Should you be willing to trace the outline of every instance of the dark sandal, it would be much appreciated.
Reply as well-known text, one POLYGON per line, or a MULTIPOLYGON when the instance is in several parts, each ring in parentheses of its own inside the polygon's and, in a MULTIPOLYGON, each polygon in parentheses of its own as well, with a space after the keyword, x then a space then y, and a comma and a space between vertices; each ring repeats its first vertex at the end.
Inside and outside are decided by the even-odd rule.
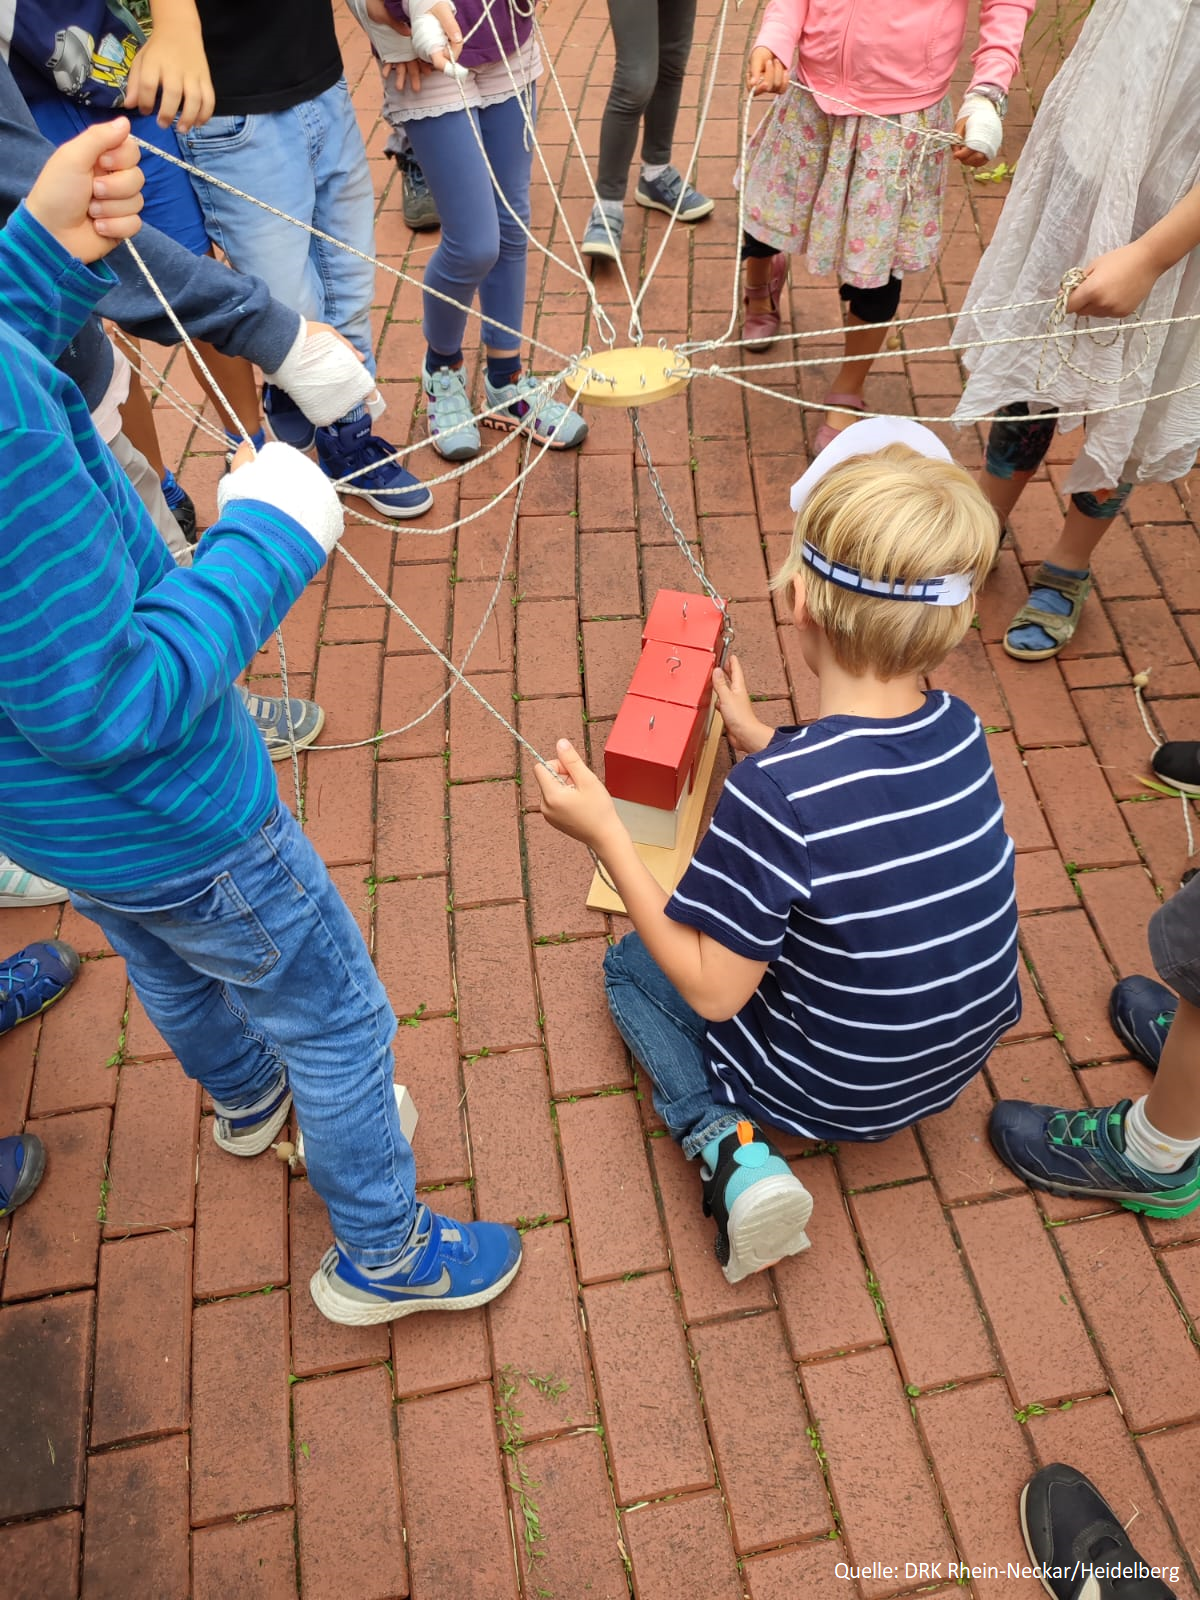
POLYGON ((1070 641, 1076 632, 1084 604, 1091 587, 1091 577, 1071 578, 1051 570, 1043 563, 1038 567, 1031 580, 1031 600, 1020 609, 1006 631, 1002 648, 1012 658, 1025 661, 1038 661, 1055 657, 1070 641), (1028 625, 1037 626, 1054 641, 1051 647, 1032 650, 1012 647, 1009 642, 1010 634, 1028 625), (1032 592, 1038 589, 1051 589, 1061 594, 1071 603, 1070 613, 1063 615, 1044 611, 1032 603, 1032 592))

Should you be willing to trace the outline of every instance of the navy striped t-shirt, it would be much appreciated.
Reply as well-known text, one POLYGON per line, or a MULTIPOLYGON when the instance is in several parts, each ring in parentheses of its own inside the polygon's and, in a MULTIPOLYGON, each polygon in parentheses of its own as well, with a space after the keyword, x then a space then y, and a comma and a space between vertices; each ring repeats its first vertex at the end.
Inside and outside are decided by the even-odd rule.
POLYGON ((887 721, 837 715, 778 732, 765 750, 740 762, 729 775, 710 828, 666 909, 672 919, 694 926, 748 959, 770 963, 758 989, 735 1018, 708 1026, 708 1060, 724 1098, 755 1120, 817 1139, 879 1139, 952 1103, 1020 1015, 1013 853, 982 727, 968 705, 938 690, 914 714, 887 721))

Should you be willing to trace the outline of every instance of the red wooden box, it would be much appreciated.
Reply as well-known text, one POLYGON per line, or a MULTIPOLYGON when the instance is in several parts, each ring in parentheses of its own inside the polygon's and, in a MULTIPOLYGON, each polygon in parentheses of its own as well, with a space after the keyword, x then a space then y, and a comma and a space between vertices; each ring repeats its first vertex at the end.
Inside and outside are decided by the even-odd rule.
POLYGON ((653 640, 709 651, 719 659, 724 623, 722 612, 708 596, 661 589, 656 596, 643 630, 643 645, 653 640))
POLYGON ((692 772, 707 720, 704 708, 688 707, 628 694, 624 699, 605 745, 605 785, 614 798, 670 811, 674 809, 692 772))
POLYGON ((645 643, 629 687, 629 693, 644 698, 665 701, 678 705, 707 709, 711 698, 713 668, 715 660, 712 652, 652 639, 645 643))

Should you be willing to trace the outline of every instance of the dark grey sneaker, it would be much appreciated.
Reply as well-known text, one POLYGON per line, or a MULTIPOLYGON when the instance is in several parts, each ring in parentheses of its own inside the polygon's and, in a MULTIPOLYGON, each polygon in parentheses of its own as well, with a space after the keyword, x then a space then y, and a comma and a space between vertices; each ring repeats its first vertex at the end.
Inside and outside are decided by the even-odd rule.
POLYGON ((441 222, 438 207, 421 169, 411 152, 393 156, 402 179, 402 212, 406 225, 415 232, 428 231, 440 228, 441 222))
POLYGON ((1200 743, 1193 741, 1170 741, 1160 746, 1155 752, 1151 760, 1152 770, 1160 780, 1182 792, 1190 794, 1200 794, 1200 743))
POLYGON ((594 206, 580 244, 581 253, 586 256, 615 261, 619 259, 624 225, 623 216, 615 217, 604 212, 600 206, 594 206))
POLYGON ((1127 1536, 1118 1517, 1086 1476, 1073 1467, 1053 1462, 1036 1473, 1023 1488, 1020 1503, 1020 1519, 1026 1547, 1045 1591, 1056 1600, 1166 1600, 1175 1600, 1174 1591, 1164 1582, 1159 1569, 1144 1561, 1127 1536))
POLYGON ((635 193, 635 199, 640 206, 678 216, 679 220, 689 224, 712 213, 715 202, 702 194, 689 184, 685 186, 682 176, 673 166, 669 166, 654 180, 640 178, 635 193))
POLYGON ((322 708, 313 702, 297 698, 290 699, 290 716, 282 698, 254 694, 238 684, 237 689, 266 744, 269 757, 274 763, 288 758, 294 746, 299 751, 313 744, 324 726, 325 714, 322 708))

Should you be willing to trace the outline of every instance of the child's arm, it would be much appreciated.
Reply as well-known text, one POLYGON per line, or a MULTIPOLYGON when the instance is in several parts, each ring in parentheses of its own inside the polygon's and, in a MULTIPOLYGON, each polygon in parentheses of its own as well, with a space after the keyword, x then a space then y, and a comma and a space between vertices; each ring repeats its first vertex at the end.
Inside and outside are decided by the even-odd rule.
POLYGON ((765 748, 773 736, 773 729, 755 715, 739 660, 736 655, 730 655, 727 672, 718 667, 713 671, 713 689, 726 731, 735 748, 743 754, 755 753, 765 748))
POLYGON ((708 1021, 726 1020, 742 1009, 760 984, 768 962, 743 957, 700 930, 666 916, 667 896, 642 862, 602 783, 590 770, 566 739, 557 744, 558 758, 551 769, 534 767, 542 796, 542 815, 556 828, 588 845, 602 862, 625 905, 630 918, 658 965, 690 1006, 708 1021))
POLYGON ((151 0, 152 31, 148 40, 133 62, 126 89, 126 104, 148 115, 159 101, 158 124, 168 128, 178 115, 178 131, 185 132, 208 121, 215 108, 215 94, 204 48, 202 29, 194 0, 151 0))
POLYGON ((126 118, 98 124, 63 146, 50 157, 23 205, 0 235, 0 318, 42 354, 56 359, 114 280, 106 268, 99 273, 86 270, 139 230, 143 177, 126 118))
POLYGON ((1113 317, 1127 316, 1139 307, 1159 276, 1200 245, 1200 184, 1136 241, 1100 256, 1085 268, 1085 281, 1068 297, 1067 310, 1074 314, 1113 317))
POLYGON ((999 152, 1003 137, 1001 108, 1018 65, 1025 28, 1037 0, 982 0, 979 25, 979 45, 974 54, 972 80, 956 118, 955 130, 961 142, 952 147, 952 156, 967 167, 980 167, 995 159, 999 152))
POLYGON ((753 94, 780 93, 786 85, 803 29, 808 0, 771 0, 764 12, 747 71, 747 88, 753 94))

